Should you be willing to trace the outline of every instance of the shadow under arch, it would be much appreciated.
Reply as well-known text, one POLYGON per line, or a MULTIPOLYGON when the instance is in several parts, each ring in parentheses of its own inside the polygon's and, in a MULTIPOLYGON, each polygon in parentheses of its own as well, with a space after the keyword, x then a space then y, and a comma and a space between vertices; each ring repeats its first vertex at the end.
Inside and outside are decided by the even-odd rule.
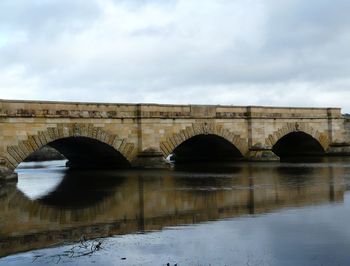
POLYGON ((244 158, 242 154, 238 148, 230 142, 224 138, 213 134, 199 134, 186 140, 176 147, 173 151, 173 155, 172 159, 177 163, 183 163, 206 162, 227 162, 240 160, 244 158))
POLYGON ((71 168, 122 168, 129 167, 130 165, 129 161, 119 152, 109 145, 100 141, 91 138, 85 137, 66 137, 49 143, 47 144, 55 149, 68 159, 67 165, 71 168))
POLYGON ((329 148, 330 142, 330 140, 327 134, 323 132, 323 133, 313 128, 307 123, 286 123, 283 127, 279 128, 279 129, 268 136, 265 140, 265 144, 270 147, 271 147, 275 146, 278 141, 282 138, 290 133, 301 132, 307 134, 319 142, 319 143, 325 151, 329 148))
POLYGON ((311 136, 311 135, 301 131, 296 131, 287 134, 278 140, 272 148, 273 152, 281 158, 281 160, 295 158, 311 157, 318 158, 325 155, 325 149, 318 140, 311 136))
POLYGON ((167 134, 165 138, 161 141, 160 146, 161 151, 166 159, 169 155, 173 154, 175 149, 188 140, 197 136, 214 136, 221 139, 226 140, 226 144, 230 143, 233 148, 238 151, 241 156, 246 155, 249 151, 248 144, 248 140, 244 139, 238 134, 229 130, 222 125, 213 123, 195 123, 190 126, 178 131, 179 132, 167 134))
POLYGON ((106 198, 114 194, 116 189, 125 182, 125 177, 120 176, 114 172, 110 170, 103 171, 99 170, 95 171, 91 170, 72 170, 70 169, 66 171, 61 182, 53 191, 42 197, 36 200, 38 203, 49 206, 62 209, 73 209, 90 207, 102 201, 106 198))

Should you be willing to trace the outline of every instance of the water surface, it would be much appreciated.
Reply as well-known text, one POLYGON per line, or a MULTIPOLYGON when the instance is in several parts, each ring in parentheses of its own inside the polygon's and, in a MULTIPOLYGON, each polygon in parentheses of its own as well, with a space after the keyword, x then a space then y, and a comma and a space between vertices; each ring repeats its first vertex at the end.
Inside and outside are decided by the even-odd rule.
POLYGON ((19 181, 17 185, 0 187, 0 265, 45 265, 49 264, 80 265, 191 265, 350 265, 350 195, 347 190, 350 179, 350 160, 344 157, 308 163, 237 163, 229 165, 204 165, 178 168, 170 171, 138 171, 134 170, 104 171, 72 171, 64 167, 64 162, 53 162, 42 164, 23 164, 19 170, 19 181))

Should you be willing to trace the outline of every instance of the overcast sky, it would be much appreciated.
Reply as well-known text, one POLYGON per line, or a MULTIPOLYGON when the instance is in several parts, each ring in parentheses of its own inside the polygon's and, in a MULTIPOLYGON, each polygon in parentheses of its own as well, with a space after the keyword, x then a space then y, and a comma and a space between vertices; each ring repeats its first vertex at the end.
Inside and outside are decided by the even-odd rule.
POLYGON ((0 0, 0 98, 116 102, 188 103, 250 105, 304 106, 342 106, 345 112, 350 112, 350 0, 141 0, 0 0))

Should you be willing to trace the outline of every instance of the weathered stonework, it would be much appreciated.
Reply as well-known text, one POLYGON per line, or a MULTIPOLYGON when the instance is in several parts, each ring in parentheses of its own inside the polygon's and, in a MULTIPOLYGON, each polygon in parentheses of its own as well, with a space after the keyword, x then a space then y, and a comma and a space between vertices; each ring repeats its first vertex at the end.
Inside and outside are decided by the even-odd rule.
POLYGON ((347 153, 350 140, 350 119, 342 116, 340 108, 295 108, 263 107, 210 106, 200 105, 179 105, 133 104, 81 103, 16 101, 0 100, 0 156, 3 161, 3 167, 11 172, 30 154, 53 141, 69 137, 84 137, 93 139, 108 145, 119 152, 125 159, 132 163, 138 160, 140 167, 140 158, 145 158, 145 151, 151 148, 155 150, 165 158, 170 154, 183 142, 195 136, 209 134, 218 136, 226 140, 236 147, 242 155, 249 159, 276 159, 271 152, 274 145, 284 136, 292 132, 303 132, 316 139, 327 153, 347 153), (263 148, 259 150, 256 144, 262 144, 263 148))

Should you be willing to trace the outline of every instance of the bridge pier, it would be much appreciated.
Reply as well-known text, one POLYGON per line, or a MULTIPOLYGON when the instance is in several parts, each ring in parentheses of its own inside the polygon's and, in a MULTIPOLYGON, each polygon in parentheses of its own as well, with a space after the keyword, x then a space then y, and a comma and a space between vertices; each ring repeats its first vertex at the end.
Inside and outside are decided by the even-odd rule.
POLYGON ((132 167, 136 168, 151 169, 167 169, 171 167, 171 164, 166 160, 164 158, 162 153, 156 149, 153 148, 149 148, 140 153, 137 157, 132 163, 132 167))
POLYGON ((328 155, 335 156, 349 156, 350 154, 350 143, 331 143, 328 152, 327 151, 328 155))
POLYGON ((271 147, 268 147, 261 144, 256 144, 251 148, 249 149, 248 158, 249 161, 280 161, 280 157, 278 156, 273 152, 271 147))
POLYGON ((17 172, 16 174, 13 170, 12 170, 5 166, 5 161, 1 159, 0 160, 0 183, 6 182, 17 182, 18 178, 17 172))

